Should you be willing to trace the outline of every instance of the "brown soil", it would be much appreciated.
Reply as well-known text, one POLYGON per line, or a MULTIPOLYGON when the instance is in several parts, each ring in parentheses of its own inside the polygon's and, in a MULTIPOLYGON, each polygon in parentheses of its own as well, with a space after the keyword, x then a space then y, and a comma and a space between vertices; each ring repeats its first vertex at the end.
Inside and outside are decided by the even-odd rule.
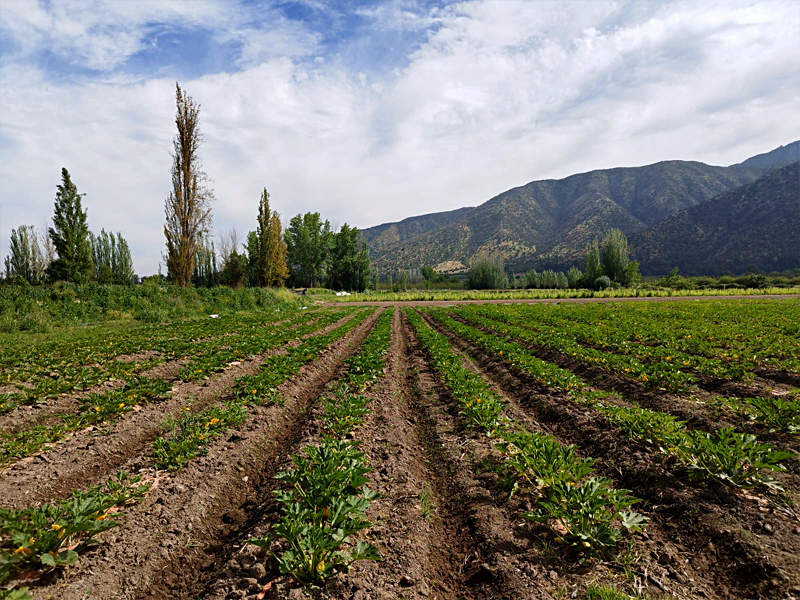
MULTIPOLYGON (((102 482, 123 468, 131 472, 136 465, 126 464, 149 450, 149 445, 163 430, 163 424, 167 418, 176 416, 186 409, 196 413, 217 401, 228 389, 236 378, 245 375, 254 375, 267 357, 285 350, 275 349, 260 356, 233 363, 221 373, 202 382, 176 382, 168 399, 147 404, 106 426, 91 427, 75 433, 52 448, 21 460, 5 469, 0 475, 0 506, 7 508, 20 508, 39 502, 68 497, 74 489, 102 482)), ((350 315, 310 335, 324 335, 353 317, 350 315)), ((180 364, 170 363, 156 368, 177 372, 180 364)))
POLYGON ((652 520, 640 544, 658 564, 648 566, 647 573, 669 589, 689 588, 694 594, 714 598, 785 598, 791 589, 800 589, 800 559, 795 549, 800 542, 800 528, 793 512, 759 498, 706 482, 689 482, 645 448, 625 441, 619 430, 590 409, 573 404, 563 395, 535 383, 523 373, 477 350, 431 321, 434 326, 477 360, 485 376, 500 387, 508 397, 514 397, 529 415, 562 442, 577 444, 586 456, 598 458, 597 468, 600 473, 619 482, 619 486, 630 490, 644 501, 636 507, 652 520))
POLYGON ((309 406, 345 358, 353 353, 374 323, 376 316, 372 316, 343 339, 337 342, 299 376, 280 386, 278 391, 285 400, 284 406, 265 406, 253 408, 241 428, 213 444, 205 457, 192 461, 186 469, 172 476, 154 472, 151 466, 139 470, 155 478, 158 484, 147 500, 122 517, 123 527, 109 531, 104 536, 107 543, 94 553, 82 557, 76 568, 37 590, 34 598, 74 599, 194 598, 196 589, 215 571, 221 557, 228 554, 272 483, 272 474, 301 432, 309 406))

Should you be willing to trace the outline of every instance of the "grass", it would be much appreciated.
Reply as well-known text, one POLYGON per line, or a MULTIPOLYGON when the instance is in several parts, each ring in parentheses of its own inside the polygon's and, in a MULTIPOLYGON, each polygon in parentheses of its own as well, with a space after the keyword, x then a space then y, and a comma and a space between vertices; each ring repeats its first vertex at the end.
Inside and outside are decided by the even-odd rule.
POLYGON ((800 287, 769 287, 756 289, 715 289, 693 290, 651 289, 628 288, 597 291, 581 289, 465 290, 410 290, 405 292, 373 291, 341 297, 331 296, 324 298, 336 302, 357 302, 436 301, 487 300, 552 299, 587 298, 667 297, 696 296, 761 295, 800 294, 800 287))

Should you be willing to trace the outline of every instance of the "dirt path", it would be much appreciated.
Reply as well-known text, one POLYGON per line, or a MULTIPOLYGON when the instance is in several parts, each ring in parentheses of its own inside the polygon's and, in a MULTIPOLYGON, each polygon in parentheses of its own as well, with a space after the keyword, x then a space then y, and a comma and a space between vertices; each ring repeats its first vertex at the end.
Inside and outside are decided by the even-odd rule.
POLYGON ((785 295, 741 295, 707 296, 677 296, 655 297, 623 297, 601 298, 577 298, 533 299, 529 298, 513 299, 458 300, 430 300, 394 301, 333 302, 322 303, 323 306, 337 306, 341 305, 360 306, 379 306, 384 307, 393 306, 397 307, 408 306, 443 306, 463 304, 509 304, 528 303, 532 304, 573 303, 642 302, 656 302, 690 300, 743 299, 800 299, 800 294, 787 294, 785 295))

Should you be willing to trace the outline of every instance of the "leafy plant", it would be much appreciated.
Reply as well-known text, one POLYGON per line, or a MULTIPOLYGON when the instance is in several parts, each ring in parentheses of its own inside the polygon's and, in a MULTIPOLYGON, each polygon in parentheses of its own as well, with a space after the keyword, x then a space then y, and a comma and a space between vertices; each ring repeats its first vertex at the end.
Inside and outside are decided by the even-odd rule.
POLYGON ((689 432, 683 442, 678 446, 677 455, 692 478, 709 478, 733 487, 748 489, 761 485, 780 491, 784 490, 778 481, 761 471, 765 469, 778 472, 787 471, 781 462, 794 456, 791 452, 773 450, 771 446, 757 443, 756 436, 736 432, 734 427, 720 429, 712 434, 696 431, 689 432))
POLYGON ((97 543, 95 539, 99 533, 120 525, 111 515, 110 509, 139 499, 149 490, 149 486, 140 484, 141 479, 122 472, 108 482, 104 491, 100 486, 94 486, 85 491, 77 491, 68 499, 54 503, 47 503, 37 508, 16 509, 0 509, 0 582, 6 580, 11 573, 25 568, 47 570, 74 564, 80 552, 97 543))
POLYGON ((544 498, 537 503, 533 510, 523 513, 525 518, 548 525, 556 536, 556 541, 578 549, 583 559, 596 554, 603 548, 616 545, 621 536, 621 529, 615 526, 613 522, 618 521, 625 530, 632 531, 639 530, 646 518, 638 513, 622 510, 639 501, 624 490, 612 489, 610 480, 599 477, 591 477, 579 484, 569 481, 555 481, 543 490, 544 498))

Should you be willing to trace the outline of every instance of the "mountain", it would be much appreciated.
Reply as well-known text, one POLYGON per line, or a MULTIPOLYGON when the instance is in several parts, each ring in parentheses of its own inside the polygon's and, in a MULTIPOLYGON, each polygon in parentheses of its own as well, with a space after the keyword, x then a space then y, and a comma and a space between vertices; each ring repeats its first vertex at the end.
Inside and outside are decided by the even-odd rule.
POLYGON ((640 261, 642 274, 662 274, 677 266, 682 275, 706 275, 737 274, 753 268, 762 272, 781 271, 800 268, 800 163, 795 162, 749 184, 737 188, 668 218, 649 230, 630 236, 629 244, 630 253, 640 261))
POLYGON ((740 166, 773 169, 782 167, 798 161, 800 161, 800 141, 796 141, 781 147, 770 152, 754 156, 734 166, 740 166))
POLYGON ((585 244, 612 228, 619 228, 628 236, 648 230, 670 217, 738 187, 752 183, 788 158, 800 148, 800 141, 729 167, 711 166, 700 162, 666 161, 640 167, 604 169, 579 174, 558 180, 540 180, 503 192, 477 207, 419 216, 362 230, 370 249, 373 265, 383 272, 432 266, 442 273, 465 273, 474 257, 483 254, 499 254, 504 257, 508 271, 521 272, 534 268, 565 269, 574 264, 580 265, 585 244))
POLYGON ((513 271, 550 267, 563 268, 580 261, 584 245, 611 228, 619 228, 627 235, 647 229, 669 216, 728 190, 753 181, 762 173, 763 169, 747 167, 716 167, 697 162, 667 161, 642 167, 600 170, 571 176, 564 179, 536 181, 504 192, 473 209, 428 215, 411 225, 400 227, 404 222, 363 230, 374 265, 383 272, 431 265, 445 273, 465 272, 474 256, 484 253, 499 253, 504 257, 508 268, 513 271))
POLYGON ((372 253, 379 252, 397 243, 410 238, 447 225, 463 217, 472 211, 475 207, 467 207, 456 210, 410 217, 398 222, 379 225, 361 231, 372 253))

